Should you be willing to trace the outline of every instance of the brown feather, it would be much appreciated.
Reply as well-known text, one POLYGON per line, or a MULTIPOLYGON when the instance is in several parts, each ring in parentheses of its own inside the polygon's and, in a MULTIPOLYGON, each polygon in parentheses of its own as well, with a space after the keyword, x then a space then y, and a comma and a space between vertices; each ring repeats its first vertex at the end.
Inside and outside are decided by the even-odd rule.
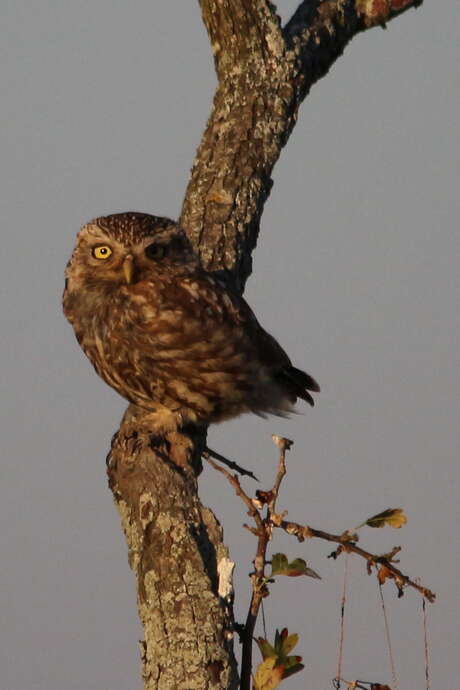
POLYGON ((74 327, 77 339, 100 376, 128 400, 149 410, 162 425, 178 426, 188 422, 208 424, 249 412, 286 415, 299 397, 313 405, 313 399, 308 391, 319 391, 319 387, 312 377, 292 365, 287 355, 274 338, 264 330, 243 298, 230 290, 223 280, 203 271, 182 230, 170 219, 138 213, 125 213, 95 219, 82 228, 66 272, 66 285, 63 302, 65 315, 74 327), (132 283, 127 284, 123 266, 128 255, 133 271, 132 283), (103 246, 107 261, 95 258, 94 248, 103 246))

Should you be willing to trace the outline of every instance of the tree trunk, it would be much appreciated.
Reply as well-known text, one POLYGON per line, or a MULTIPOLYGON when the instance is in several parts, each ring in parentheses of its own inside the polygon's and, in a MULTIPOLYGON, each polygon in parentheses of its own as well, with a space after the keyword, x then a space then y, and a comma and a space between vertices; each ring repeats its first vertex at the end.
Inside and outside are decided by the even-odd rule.
MULTIPOLYGON (((365 29, 387 21, 420 2, 411 0, 305 0, 283 28, 273 4, 265 0, 199 0, 214 55, 218 84, 212 109, 193 167, 179 222, 187 232, 207 271, 222 271, 237 289, 242 290, 251 271, 251 253, 256 244, 261 214, 272 185, 271 172, 295 124, 299 106, 314 82, 324 75, 354 35, 365 29)), ((178 690, 238 688, 238 680, 233 648, 231 596, 228 592, 228 553, 223 544, 221 527, 211 511, 201 505, 196 489, 207 431, 201 429, 185 429, 160 439, 153 428, 146 430, 143 410, 130 405, 113 440, 108 459, 108 477, 128 543, 130 564, 137 578, 139 612, 146 640, 141 644, 142 672, 146 690, 178 690)))
POLYGON ((136 408, 130 406, 114 439, 108 458, 109 482, 120 514, 129 550, 129 562, 138 579, 138 608, 145 635, 141 648, 143 681, 146 689, 237 688, 236 667, 232 652, 232 619, 225 601, 219 594, 219 563, 226 563, 228 553, 222 542, 222 530, 212 512, 201 505, 197 492, 197 471, 203 446, 204 434, 172 435, 164 439, 152 438, 150 434, 136 431, 136 408))

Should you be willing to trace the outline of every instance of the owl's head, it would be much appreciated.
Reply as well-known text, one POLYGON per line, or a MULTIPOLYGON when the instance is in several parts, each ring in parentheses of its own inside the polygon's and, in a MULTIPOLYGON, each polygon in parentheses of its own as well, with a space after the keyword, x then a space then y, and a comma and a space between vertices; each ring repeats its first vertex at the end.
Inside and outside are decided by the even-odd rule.
POLYGON ((76 245, 66 270, 66 282, 70 291, 110 284, 132 284, 156 275, 160 275, 173 269, 177 271, 182 266, 194 264, 194 257, 189 243, 184 233, 172 219, 141 213, 127 212, 97 218, 84 225, 78 234, 76 245))

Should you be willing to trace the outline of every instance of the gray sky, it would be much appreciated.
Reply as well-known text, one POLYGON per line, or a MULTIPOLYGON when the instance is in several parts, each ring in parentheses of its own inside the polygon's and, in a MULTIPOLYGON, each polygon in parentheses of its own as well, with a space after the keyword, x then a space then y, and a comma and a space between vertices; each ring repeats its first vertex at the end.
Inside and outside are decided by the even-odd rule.
MULTIPOLYGON (((275 188, 267 205, 247 296, 264 326, 280 340, 296 364, 314 375, 324 388, 316 406, 289 420, 245 418, 211 429, 210 445, 252 467, 266 488, 272 479, 277 457, 269 436, 275 432, 296 440, 279 506, 294 520, 339 533, 386 507, 404 506, 410 521, 403 530, 362 531, 362 544, 378 552, 403 544, 402 568, 438 592, 439 602, 429 608, 433 687, 451 690, 458 688, 458 478, 460 362, 458 188, 460 85, 457 48, 460 31, 457 1, 430 2, 389 25, 358 37, 305 103, 295 131, 275 171, 275 188)), ((123 690, 140 688, 134 582, 105 475, 105 455, 125 402, 96 377, 59 310, 64 270, 79 225, 95 215, 132 209, 177 217, 192 160, 208 111, 215 81, 209 47, 196 2, 80 0, 74 2, 3 0, 1 11, 1 214, 2 480, 0 490, 0 661, 2 690, 123 690)), ((329 688, 336 666, 339 604, 344 562, 327 560, 328 545, 295 543, 280 537, 273 549, 306 558, 324 580, 287 580, 276 583, 265 607, 269 636, 284 625, 302 634, 298 649, 308 668, 285 684, 292 690, 329 688)), ((391 683, 377 586, 357 560, 351 560, 344 676, 391 683)), ((243 618, 250 591, 247 577, 255 543, 241 525, 247 516, 229 486, 207 468, 201 480, 201 496, 220 516, 237 567, 238 617, 243 618)), ((401 690, 421 690, 424 677, 420 599, 411 591, 399 602, 388 585, 385 591, 401 690)), ((279 8, 285 18, 297 3, 284 0, 279 8)))

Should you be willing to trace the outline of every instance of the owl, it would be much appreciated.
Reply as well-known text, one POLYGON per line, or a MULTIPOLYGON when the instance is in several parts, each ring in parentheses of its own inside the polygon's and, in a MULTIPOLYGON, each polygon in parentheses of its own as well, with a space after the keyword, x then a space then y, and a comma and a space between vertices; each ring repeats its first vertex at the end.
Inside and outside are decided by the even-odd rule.
POLYGON ((246 413, 287 415, 299 397, 313 406, 313 399, 309 391, 319 392, 319 386, 311 376, 293 366, 287 355, 275 339, 262 328, 245 300, 229 288, 223 278, 202 268, 184 232, 171 219, 139 213, 129 212, 100 217, 83 226, 78 235, 75 248, 67 266, 63 305, 65 315, 74 328, 77 340, 99 375, 124 398, 145 410, 155 433, 174 431, 187 424, 208 425, 246 413))

